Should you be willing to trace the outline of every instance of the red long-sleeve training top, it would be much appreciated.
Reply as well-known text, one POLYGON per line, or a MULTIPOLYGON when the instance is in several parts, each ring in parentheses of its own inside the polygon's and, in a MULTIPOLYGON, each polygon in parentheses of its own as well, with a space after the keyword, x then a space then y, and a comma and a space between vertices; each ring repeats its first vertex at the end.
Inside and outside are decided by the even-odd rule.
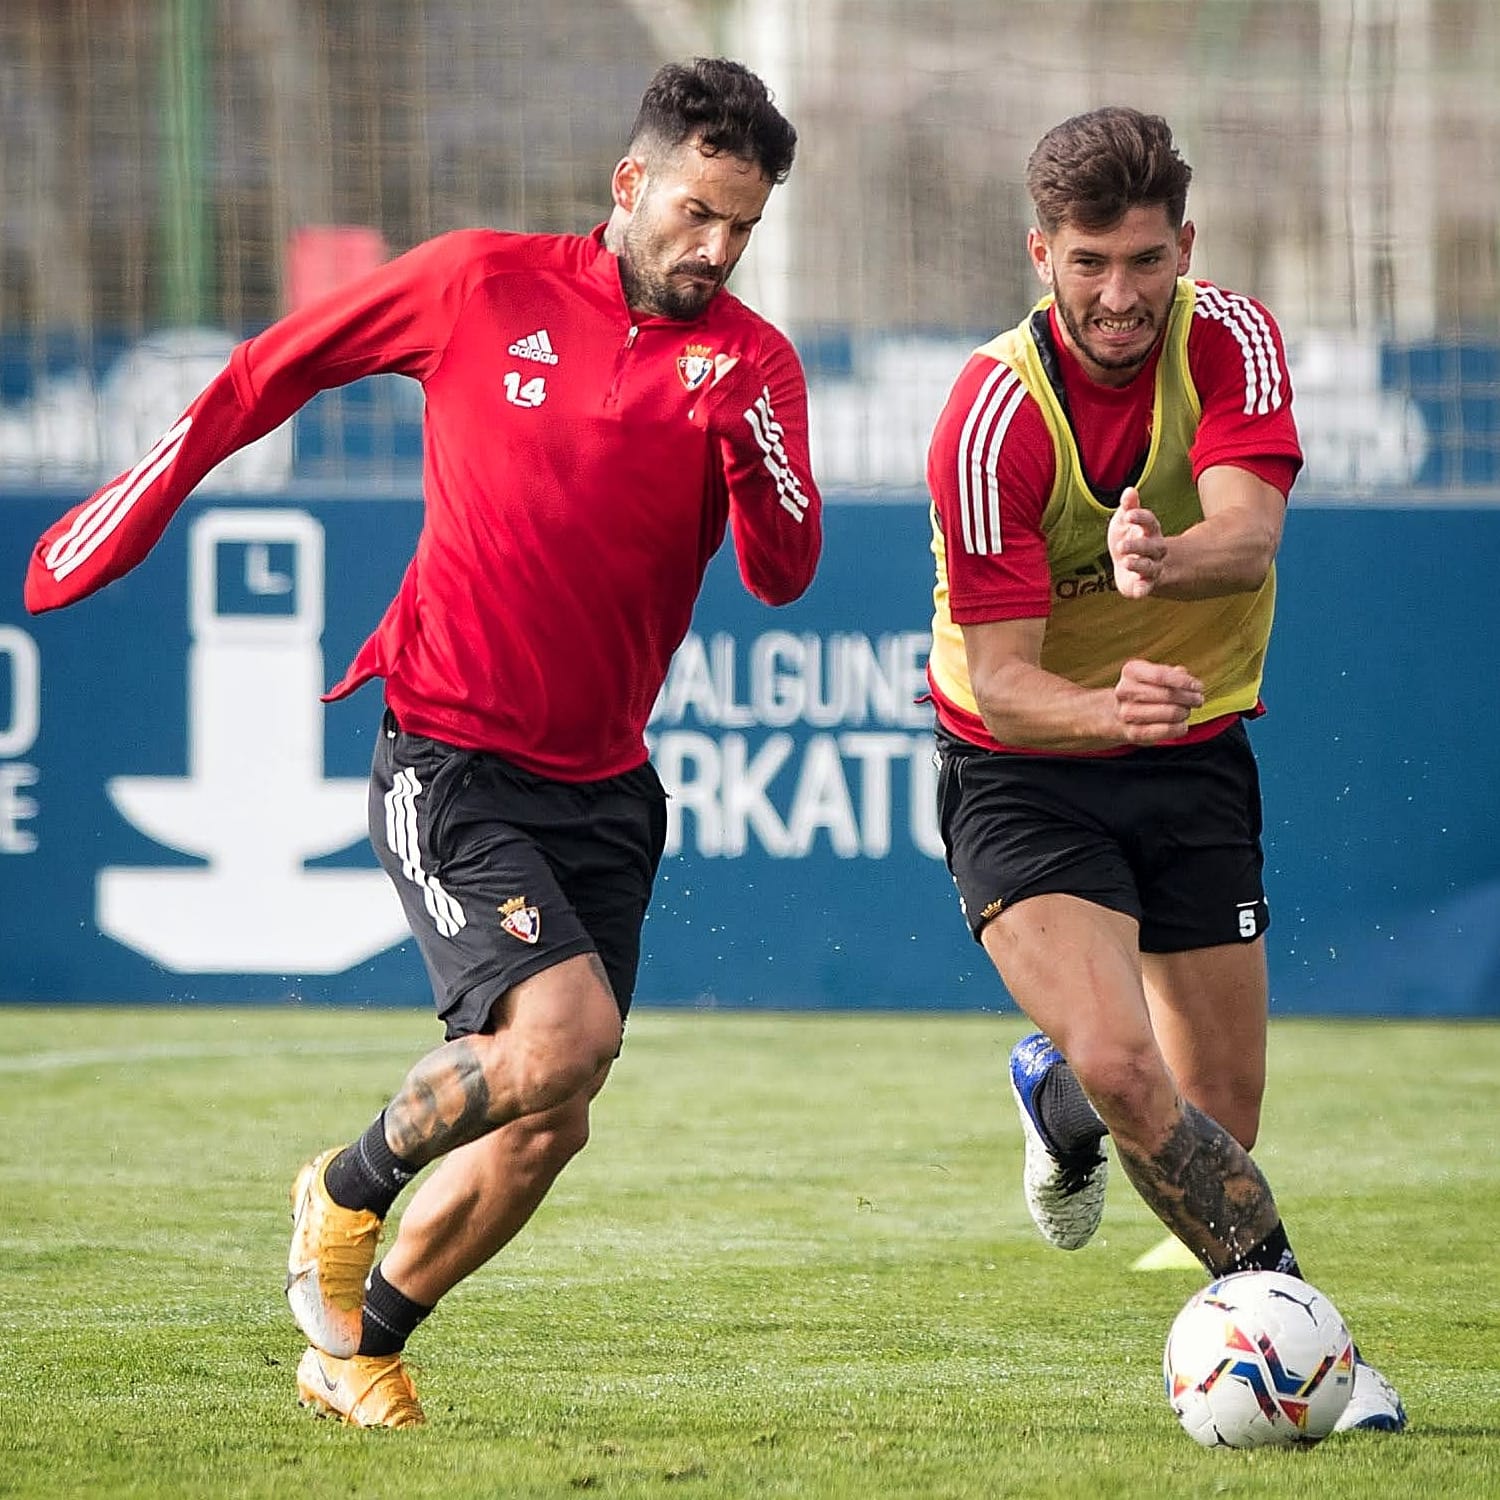
POLYGON ((686 633, 705 569, 730 526, 744 584, 772 605, 796 599, 811 581, 821 546, 820 500, 809 468, 805 379, 792 346, 776 329, 725 291, 694 321, 632 315, 600 228, 588 236, 538 236, 472 229, 435 238, 235 348, 226 367, 139 463, 60 519, 36 543, 24 592, 32 613, 60 607, 88 595, 141 562, 193 487, 217 462, 281 424, 318 392, 380 371, 407 374, 424 385, 424 529, 398 594, 330 698, 343 696, 377 675, 403 728, 502 756, 544 776, 583 781, 620 773, 645 760, 644 728, 675 648, 686 633))

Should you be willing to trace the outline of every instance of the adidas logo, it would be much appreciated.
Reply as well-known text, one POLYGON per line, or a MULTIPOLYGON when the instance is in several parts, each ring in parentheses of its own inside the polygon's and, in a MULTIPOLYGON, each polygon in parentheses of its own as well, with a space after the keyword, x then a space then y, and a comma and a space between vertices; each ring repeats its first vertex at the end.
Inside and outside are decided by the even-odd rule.
POLYGON ((1072 575, 1058 579, 1055 584, 1054 594, 1057 599, 1072 599, 1092 595, 1117 592, 1112 562, 1107 551, 1089 565, 1076 569, 1072 575))
POLYGON ((553 350, 548 332, 542 329, 511 344, 508 351, 513 356, 523 359, 553 365, 558 364, 558 356, 553 350))

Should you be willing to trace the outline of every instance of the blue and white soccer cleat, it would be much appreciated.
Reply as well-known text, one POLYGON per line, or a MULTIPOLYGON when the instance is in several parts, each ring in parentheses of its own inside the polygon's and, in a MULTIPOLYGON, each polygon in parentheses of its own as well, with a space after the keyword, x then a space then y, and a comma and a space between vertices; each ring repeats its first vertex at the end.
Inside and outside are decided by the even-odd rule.
POLYGON ((1389 1432, 1402 1432, 1407 1424, 1407 1414, 1399 1395, 1392 1384, 1377 1370, 1356 1355, 1352 1393, 1348 1405, 1334 1427, 1335 1432, 1355 1430, 1389 1432))
POLYGON ((1102 1217, 1108 1173, 1108 1159, 1101 1139, 1083 1150, 1064 1155, 1056 1150, 1034 1109, 1038 1087, 1051 1069, 1065 1061, 1046 1035, 1038 1031, 1017 1042, 1010 1055, 1011 1086, 1021 1118, 1025 1140, 1024 1191, 1029 1212, 1044 1238, 1057 1249, 1079 1249, 1093 1237, 1102 1217))

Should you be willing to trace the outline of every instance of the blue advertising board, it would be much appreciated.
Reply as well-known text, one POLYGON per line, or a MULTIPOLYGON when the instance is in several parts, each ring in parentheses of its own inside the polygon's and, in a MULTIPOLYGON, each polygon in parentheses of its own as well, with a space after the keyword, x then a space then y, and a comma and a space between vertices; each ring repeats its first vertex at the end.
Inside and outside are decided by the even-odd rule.
MULTIPOLYGON (((13 582, 0 596, 0 1001, 428 1003, 426 979, 365 836, 364 777, 380 707, 375 687, 325 709, 318 698, 378 618, 403 571, 421 521, 418 501, 279 496, 190 501, 143 567, 80 606, 34 620, 23 615, 18 588, 31 542, 67 503, 52 495, 0 498, 0 560, 13 582)), ((933 818, 930 713, 921 701, 930 603, 926 510, 909 502, 830 504, 824 567, 805 599, 782 611, 764 609, 740 588, 729 549, 713 565, 692 633, 677 655, 650 727, 653 754, 673 795, 670 843, 648 924, 638 1003, 780 1007, 989 1009, 1009 1003, 959 917, 933 818)), ((1274 1007, 1280 1012, 1500 1014, 1500 801, 1493 765, 1500 649, 1487 617, 1500 545, 1500 509, 1334 509, 1294 510, 1282 558, 1280 615, 1265 690, 1271 712, 1253 728, 1265 785, 1274 1007)))

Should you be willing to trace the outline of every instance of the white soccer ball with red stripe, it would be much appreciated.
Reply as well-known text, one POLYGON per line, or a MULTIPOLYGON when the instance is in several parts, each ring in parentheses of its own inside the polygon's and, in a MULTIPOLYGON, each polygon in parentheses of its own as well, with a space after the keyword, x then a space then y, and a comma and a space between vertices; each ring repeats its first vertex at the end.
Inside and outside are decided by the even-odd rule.
POLYGON ((1240 1448, 1267 1446, 1312 1446, 1330 1433, 1349 1402, 1353 1384, 1354 1351, 1351 1336, 1333 1303, 1309 1283, 1278 1272, 1250 1271, 1219 1278, 1196 1293, 1176 1316, 1166 1343, 1163 1366, 1168 1401, 1185 1431, 1202 1445, 1240 1448))

